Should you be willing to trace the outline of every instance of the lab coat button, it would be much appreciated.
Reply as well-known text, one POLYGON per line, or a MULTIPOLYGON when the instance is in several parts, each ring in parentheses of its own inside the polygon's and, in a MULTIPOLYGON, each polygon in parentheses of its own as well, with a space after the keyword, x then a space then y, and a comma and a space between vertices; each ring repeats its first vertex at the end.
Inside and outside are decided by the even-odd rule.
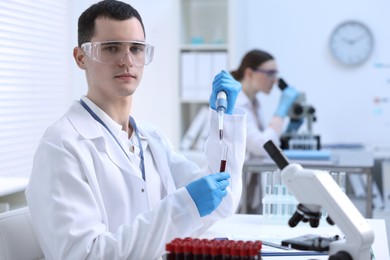
POLYGON ((142 187, 141 192, 144 192, 144 189, 142 187))

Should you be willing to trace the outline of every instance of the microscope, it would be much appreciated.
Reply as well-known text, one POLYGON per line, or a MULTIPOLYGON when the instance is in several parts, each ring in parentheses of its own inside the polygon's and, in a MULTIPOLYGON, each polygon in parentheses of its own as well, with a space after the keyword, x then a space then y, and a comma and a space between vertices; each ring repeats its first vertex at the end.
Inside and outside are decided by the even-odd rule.
POLYGON ((276 164, 281 171, 283 181, 291 193, 295 196, 299 203, 297 209, 288 222, 289 226, 294 227, 301 221, 305 222, 309 222, 311 227, 318 227, 322 214, 322 207, 328 214, 326 220, 331 225, 336 224, 346 238, 335 238, 331 239, 318 236, 308 236, 303 239, 298 238, 289 240, 289 246, 301 250, 328 251, 329 255, 329 260, 366 260, 371 259, 371 246, 374 240, 374 234, 372 229, 355 206, 334 180, 328 172, 324 171, 308 169, 304 169, 301 165, 289 162, 280 149, 271 140, 264 144, 264 148, 276 164))
MULTIPOLYGON (((321 150, 320 139, 320 135, 313 135, 313 124, 316 120, 315 109, 312 105, 306 103, 306 97, 305 93, 301 93, 290 109, 288 114, 290 121, 285 132, 281 137, 281 148, 287 150, 287 149, 296 150, 321 150), (298 133, 299 129, 303 123, 307 123, 307 129, 305 133, 298 133)), ((288 85, 281 77, 278 82, 278 87, 283 91, 288 85)))

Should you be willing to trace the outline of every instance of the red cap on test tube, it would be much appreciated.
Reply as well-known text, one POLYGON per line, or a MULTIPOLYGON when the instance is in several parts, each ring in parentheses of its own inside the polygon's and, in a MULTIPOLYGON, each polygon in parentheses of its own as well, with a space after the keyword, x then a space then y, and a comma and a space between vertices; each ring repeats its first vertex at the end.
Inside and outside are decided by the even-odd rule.
POLYGON ((221 252, 222 256, 228 256, 229 254, 229 245, 228 247, 229 241, 227 240, 223 240, 225 241, 220 241, 222 242, 221 245, 221 252))
POLYGON ((206 259, 210 256, 211 246, 211 241, 207 239, 200 240, 202 241, 202 254, 204 258, 205 259, 206 259))
POLYGON ((222 242, 218 240, 212 240, 211 245, 210 255, 215 258, 217 256, 221 255, 221 252, 222 242))
POLYGON ((202 255, 202 242, 198 239, 193 241, 192 250, 193 258, 196 259, 201 259, 202 255))
POLYGON ((173 244, 171 243, 167 243, 166 246, 167 260, 173 260, 175 259, 174 248, 173 244))
POLYGON ((174 244, 174 250, 176 254, 184 253, 183 252, 183 241, 181 240, 177 241, 174 244))

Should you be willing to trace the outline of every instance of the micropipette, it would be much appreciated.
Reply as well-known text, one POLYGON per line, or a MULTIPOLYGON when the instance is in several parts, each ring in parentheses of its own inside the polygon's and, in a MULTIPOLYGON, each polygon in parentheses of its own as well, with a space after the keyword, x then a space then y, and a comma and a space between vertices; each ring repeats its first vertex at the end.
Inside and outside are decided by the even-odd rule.
POLYGON ((223 118, 227 108, 227 96, 225 92, 224 91, 220 91, 217 95, 216 106, 216 110, 218 114, 219 122, 219 137, 221 141, 223 138, 223 118))

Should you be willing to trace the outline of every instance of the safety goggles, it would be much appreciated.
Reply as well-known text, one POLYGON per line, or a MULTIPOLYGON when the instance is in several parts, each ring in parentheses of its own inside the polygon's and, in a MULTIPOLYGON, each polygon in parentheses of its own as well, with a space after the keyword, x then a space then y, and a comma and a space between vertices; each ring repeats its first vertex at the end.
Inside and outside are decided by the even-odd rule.
POLYGON ((102 42, 87 42, 82 44, 81 47, 90 58, 95 61, 106 64, 112 65, 117 64, 121 64, 128 55, 133 65, 136 66, 141 67, 148 64, 152 61, 154 52, 154 46, 147 44, 143 42, 135 41, 106 41, 102 42))
POLYGON ((278 74, 278 71, 276 70, 266 70, 258 68, 254 69, 253 70, 253 71, 265 74, 270 78, 276 78, 278 74))

